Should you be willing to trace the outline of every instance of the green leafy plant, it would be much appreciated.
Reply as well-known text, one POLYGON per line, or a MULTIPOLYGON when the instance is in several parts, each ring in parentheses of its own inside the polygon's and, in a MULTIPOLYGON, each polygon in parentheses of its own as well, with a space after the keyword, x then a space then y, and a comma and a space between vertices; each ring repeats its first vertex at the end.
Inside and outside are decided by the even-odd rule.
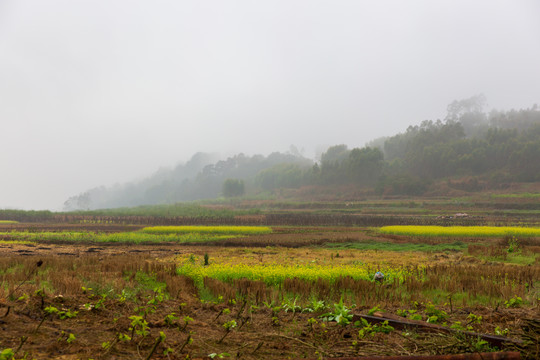
POLYGON ((225 338, 233 329, 237 327, 237 322, 234 320, 230 320, 232 321, 225 322, 223 325, 224 330, 225 328, 225 332, 221 339, 217 342, 220 343, 225 339, 225 338))
POLYGON ((274 301, 269 302, 265 301, 263 301, 263 303, 264 307, 268 309, 272 309, 273 308, 275 304, 274 301))
POLYGON ((54 314, 57 314, 59 311, 56 307, 52 306, 48 306, 43 309, 44 313, 44 315, 42 319, 34 331, 34 333, 36 333, 47 318, 54 314))
POLYGON ((60 319, 70 319, 75 317, 78 315, 78 311, 72 311, 68 309, 64 311, 60 311, 58 314, 60 319))
POLYGON ((468 322, 468 324, 481 324, 482 320, 482 316, 479 316, 472 313, 470 313, 467 318, 468 322))
POLYGON ((49 315, 56 314, 60 312, 61 311, 57 308, 53 306, 47 306, 49 307, 45 307, 44 312, 49 315))
POLYGON ((316 319, 314 318, 309 318, 307 322, 308 322, 308 325, 310 329, 310 331, 313 331, 313 326, 318 323, 316 319))
POLYGON ((515 308, 520 306, 523 302, 522 298, 516 295, 514 297, 504 302, 505 306, 508 308, 515 308))
POLYGON ((443 310, 437 309, 434 304, 430 303, 428 303, 425 308, 425 312, 428 317, 427 322, 432 323, 437 323, 446 321, 448 317, 448 314, 443 310))
POLYGON ((84 294, 90 295, 89 296, 90 298, 94 296, 93 292, 93 288, 89 287, 82 286, 81 289, 83 293, 84 294))
POLYGON ((412 320, 422 320, 422 315, 417 313, 418 310, 412 310, 414 309, 407 310, 403 310, 401 309, 397 311, 397 315, 408 318, 412 320))
POLYGON ((118 300, 120 303, 124 303, 127 299, 128 295, 125 290, 126 289, 122 289, 121 293, 117 295, 118 300))
POLYGON ((181 330, 182 331, 183 331, 187 328, 188 324, 192 322, 193 320, 194 319, 188 316, 184 316, 183 321, 184 321, 184 325, 181 330))
POLYGON ((286 312, 291 312, 294 314, 302 311, 302 307, 301 306, 297 304, 298 297, 295 297, 293 300, 289 299, 288 301, 284 301, 284 302, 282 305, 282 309, 286 312))
POLYGON ((519 240, 515 237, 513 236, 508 242, 508 246, 506 250, 509 254, 510 253, 518 252, 520 247, 519 240))
POLYGON ((361 327, 358 334, 358 338, 364 338, 368 336, 372 336, 378 333, 383 333, 387 334, 394 330, 392 326, 388 324, 388 321, 384 321, 383 323, 379 324, 370 324, 366 319, 362 318, 360 321, 355 322, 355 326, 361 327))
POLYGON ((69 345, 70 344, 74 341, 76 340, 76 336, 72 333, 70 333, 67 337, 66 341, 69 345))
POLYGON ((449 327, 452 329, 460 331, 470 331, 473 329, 472 326, 468 326, 466 328, 460 321, 456 321, 449 327))
POLYGON ((228 353, 225 352, 221 353, 214 353, 208 354, 208 357, 212 359, 216 358, 221 359, 226 358, 224 357, 228 357, 232 356, 228 353))
POLYGON ((9 360, 13 359, 15 355, 12 349, 10 348, 6 348, 0 352, 0 360, 9 360))
POLYGON ((313 312, 317 312, 325 310, 327 307, 324 301, 322 300, 312 299, 308 305, 308 306, 303 309, 303 312, 309 312, 309 313, 313 312))
POLYGON ((23 295, 16 299, 17 302, 21 302, 27 300, 29 297, 29 295, 25 293, 23 295))
POLYGON ((377 312, 380 312, 382 309, 377 305, 368 311, 368 315, 372 316, 373 315, 377 312))
POLYGON ((149 327, 147 322, 142 316, 134 315, 133 315, 129 317, 131 321, 129 329, 131 332, 131 337, 132 339, 135 334, 145 337, 148 335, 149 331, 149 327))
POLYGON ((165 298, 165 296, 162 289, 158 287, 157 287, 153 289, 154 295, 147 303, 149 305, 157 305, 161 303, 165 298))
POLYGON ((475 341, 473 341, 472 346, 474 351, 479 352, 485 352, 494 350, 490 347, 490 346, 489 342, 480 338, 479 338, 475 341))
POLYGON ((105 300, 107 296, 108 295, 103 294, 99 300, 94 305, 94 309, 106 308, 105 307, 105 300))
POLYGON ((333 312, 326 313, 320 316, 324 321, 335 321, 339 324, 343 326, 349 324, 352 320, 353 316, 352 312, 343 302, 343 298, 341 298, 339 303, 336 303, 332 306, 334 307, 333 312))
POLYGON ((132 339, 129 335, 121 333, 119 333, 117 334, 117 338, 119 341, 126 342, 132 341, 130 340, 132 339))
POLYGON ((59 319, 63 320, 69 318, 73 318, 77 316, 78 312, 79 311, 72 311, 68 309, 66 310, 60 310, 54 306, 49 306, 44 308, 44 313, 45 311, 46 316, 57 315, 58 315, 59 319))
POLYGON ((177 320, 180 319, 176 316, 175 315, 174 311, 173 313, 169 314, 166 315, 164 319, 164 323, 168 326, 170 327, 175 325, 177 320))

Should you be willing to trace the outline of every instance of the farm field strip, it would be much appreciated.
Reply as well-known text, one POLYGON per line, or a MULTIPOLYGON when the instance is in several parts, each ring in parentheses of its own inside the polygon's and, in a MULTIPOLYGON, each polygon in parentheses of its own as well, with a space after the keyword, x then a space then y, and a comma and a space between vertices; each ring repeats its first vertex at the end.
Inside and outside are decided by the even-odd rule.
POLYGON ((303 266, 354 266, 359 267, 366 266, 374 268, 381 267, 411 267, 428 265, 432 257, 426 252, 398 252, 382 250, 335 249, 327 249, 318 247, 298 248, 271 247, 255 248, 225 247, 212 247, 202 248, 193 246, 186 249, 186 253, 172 257, 171 260, 180 266, 189 264, 195 266, 203 263, 205 253, 209 255, 209 263, 224 266, 231 264, 242 264, 250 266, 264 265, 303 266))
POLYGON ((141 230, 141 232, 151 234, 183 234, 187 233, 208 234, 238 235, 254 235, 267 234, 272 232, 271 227, 257 226, 155 226, 151 227, 146 227, 141 230))
POLYGON ((522 236, 518 241, 486 236, 464 239, 459 237, 383 236, 378 231, 365 228, 285 227, 196 227, 151 227, 144 230, 109 233, 74 231, 52 232, 16 231, 0 233, 0 243, 4 249, 17 242, 51 240, 45 248, 81 248, 76 242, 117 242, 109 246, 88 245, 93 251, 64 251, 74 256, 30 256, 14 246, 9 256, 0 256, 0 305, 11 306, 11 314, 2 318, 9 330, 0 342, 0 349, 20 350, 16 358, 27 355, 40 359, 46 345, 46 358, 53 358, 61 352, 81 358, 153 357, 177 359, 219 357, 223 354, 241 354, 243 359, 316 358, 322 354, 328 357, 378 355, 403 355, 402 348, 409 354, 424 355, 459 346, 462 352, 495 351, 475 339, 468 343, 455 337, 431 338, 403 333, 390 327, 352 323, 352 314, 381 311, 409 318, 436 323, 456 329, 506 335, 518 339, 523 333, 516 324, 525 317, 534 318, 540 299, 540 267, 534 259, 529 267, 481 260, 484 255, 500 256, 494 250, 500 251, 506 258, 530 253, 539 240, 522 236), (303 244, 312 238, 323 241, 318 246, 298 247, 272 246, 280 238, 303 244), (235 238, 240 246, 226 247, 218 240, 235 238), (154 246, 155 243, 200 242, 192 245, 154 246), (250 241, 268 241, 268 246, 248 247, 250 241), (166 248, 158 257, 148 253, 149 248, 166 248), (127 251, 109 256, 104 252, 121 248, 127 251), (373 279, 377 270, 385 275, 380 283, 373 279), (25 343, 20 342, 26 335, 31 339, 25 343), (127 255, 132 249, 139 255, 127 255))
POLYGON ((226 227, 210 226, 193 226, 171 227, 154 227, 146 228, 140 231, 132 232, 101 233, 89 232, 38 232, 22 231, 0 232, 0 239, 27 241, 67 241, 80 242, 85 241, 111 243, 157 243, 162 242, 183 243, 208 242, 242 236, 262 234, 266 234, 272 231, 269 227, 249 227, 245 226, 241 227, 230 226, 226 227))
POLYGON ((108 234, 104 233, 80 232, 42 232, 38 233, 28 232, 0 232, 0 238, 17 241, 23 241, 38 242, 47 241, 52 242, 56 241, 67 242, 90 242, 113 243, 162 243, 160 242, 176 243, 206 242, 235 237, 235 235, 205 235, 189 233, 183 234, 149 234, 133 232, 117 233, 112 233, 108 234))
POLYGON ((540 193, 536 193, 524 192, 526 193, 522 193, 502 194, 495 194, 491 196, 494 198, 540 198, 540 193))
POLYGON ((235 248, 211 248, 209 252, 209 264, 205 266, 202 255, 186 254, 173 258, 178 265, 177 273, 191 278, 198 289, 201 297, 211 301, 221 298, 231 299, 238 293, 245 294, 256 293, 255 297, 296 299, 295 304, 307 304, 315 298, 337 302, 341 297, 349 304, 369 306, 375 302, 382 302, 390 306, 396 306, 401 303, 420 302, 431 302, 439 306, 447 306, 449 299, 460 306, 495 306, 518 298, 529 306, 537 306, 540 295, 539 267, 508 266, 501 263, 485 267, 462 261, 462 253, 434 254, 424 252, 364 251, 353 249, 346 250, 312 249, 262 249, 252 250, 235 248), (373 280, 376 271, 380 271, 386 276, 380 285, 373 280), (441 257, 446 260, 438 261, 441 257))
MULTIPOLYGON (((170 264, 143 256, 121 256, 99 260, 91 257, 71 258, 47 257, 43 258, 0 259, 0 278, 11 285, 19 283, 40 259, 44 262, 31 281, 18 288, 0 288, 0 295, 9 301, 11 313, 1 318, 8 328, 0 340, 0 347, 19 353, 15 357, 44 358, 137 358, 137 353, 149 358, 164 358, 179 359, 212 357, 216 354, 240 353, 243 359, 317 358, 322 352, 329 358, 341 356, 380 355, 383 348, 386 355, 403 355, 403 348, 410 354, 424 355, 441 349, 442 345, 449 348, 457 346, 464 352, 495 351, 476 340, 467 340, 439 334, 435 337, 404 333, 389 326, 352 322, 353 314, 375 311, 388 311, 406 317, 451 326, 456 329, 506 334, 525 309, 519 299, 514 296, 493 317, 485 307, 466 307, 454 302, 454 312, 445 305, 437 305, 430 300, 400 299, 400 308, 392 306, 391 289, 363 280, 364 290, 350 288, 358 300, 363 296, 371 296, 358 307, 342 297, 318 296, 305 301, 289 294, 298 283, 290 281, 271 294, 257 283, 246 280, 229 288, 214 283, 215 299, 196 296, 196 289, 188 278, 172 274, 170 264), (284 346, 284 338, 293 345, 284 346), (28 338, 28 342, 20 342, 23 336, 28 338)), ((340 286, 356 285, 350 281, 341 281, 340 286)), ((413 283, 410 293, 420 293, 413 283)))
POLYGON ((311 281, 324 280, 334 284, 338 278, 349 277, 354 280, 362 280, 371 281, 377 269, 383 271, 389 282, 395 279, 402 281, 406 276, 411 274, 413 270, 405 268, 392 268, 390 267, 378 268, 366 266, 344 265, 292 265, 270 264, 257 265, 239 264, 214 264, 206 266, 193 266, 190 264, 184 264, 178 268, 178 274, 190 277, 199 285, 203 285, 203 279, 207 277, 226 282, 231 282, 235 280, 245 279, 253 281, 261 281, 270 286, 278 286, 291 279, 297 279, 305 281, 311 281))
POLYGON ((394 226, 385 226, 377 229, 378 232, 384 234, 415 236, 440 236, 463 237, 495 237, 512 236, 535 237, 540 237, 540 228, 536 227, 511 227, 507 226, 503 227, 487 226, 426 226, 404 225, 398 225, 394 226))
POLYGON ((462 251, 466 249, 468 245, 461 241, 455 241, 448 243, 438 243, 434 244, 420 243, 401 243, 385 242, 373 240, 369 241, 352 242, 336 243, 329 243, 324 246, 325 248, 334 249, 346 249, 369 250, 383 250, 395 252, 408 252, 412 251, 417 252, 433 252, 462 251))

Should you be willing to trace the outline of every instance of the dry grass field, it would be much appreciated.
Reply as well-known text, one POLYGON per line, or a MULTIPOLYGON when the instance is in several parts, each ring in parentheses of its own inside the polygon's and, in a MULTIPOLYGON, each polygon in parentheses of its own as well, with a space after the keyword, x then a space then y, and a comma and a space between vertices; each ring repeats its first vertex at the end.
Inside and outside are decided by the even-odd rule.
POLYGON ((353 357, 371 355, 417 355, 518 350, 526 358, 538 358, 538 329, 540 305, 540 239, 533 237, 429 237, 383 234, 372 228, 315 226, 275 227, 268 234, 236 235, 207 241, 142 243, 95 241, 97 235, 123 233, 122 238, 136 237, 142 226, 71 224, 4 224, 0 232, 5 233, 0 241, 0 348, 9 357, 32 359, 203 359, 210 358, 261 359, 353 357), (356 315, 382 313, 450 328, 453 332, 426 333, 420 328, 397 329, 389 325, 357 321, 356 315), (467 332, 506 337, 507 342, 497 347, 480 337, 466 336, 467 332), (39 234, 54 232, 87 233, 83 237, 40 238, 39 234), (378 270, 386 274, 382 283, 372 280, 378 270), (37 236, 24 240, 25 230, 37 236))

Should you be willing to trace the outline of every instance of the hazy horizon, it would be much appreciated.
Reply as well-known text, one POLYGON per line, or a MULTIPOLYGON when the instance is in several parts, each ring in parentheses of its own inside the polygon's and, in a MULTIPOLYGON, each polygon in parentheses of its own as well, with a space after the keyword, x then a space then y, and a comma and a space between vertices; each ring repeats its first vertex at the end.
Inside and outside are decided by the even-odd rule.
POLYGON ((52 0, 48 2, 0 0, 0 114, 4 136, 0 144, 0 158, 4 169, 0 178, 0 208, 41 209, 59 210, 67 198, 94 187, 122 183, 147 177, 162 167, 170 167, 188 160, 196 152, 220 153, 225 157, 238 153, 266 155, 274 151, 287 152, 292 144, 312 159, 321 148, 338 144, 359 147, 378 137, 394 135, 423 120, 444 119, 448 103, 482 93, 488 99, 487 111, 528 108, 540 101, 540 3, 534 0, 477 2, 459 1, 270 1, 84 1, 52 0))

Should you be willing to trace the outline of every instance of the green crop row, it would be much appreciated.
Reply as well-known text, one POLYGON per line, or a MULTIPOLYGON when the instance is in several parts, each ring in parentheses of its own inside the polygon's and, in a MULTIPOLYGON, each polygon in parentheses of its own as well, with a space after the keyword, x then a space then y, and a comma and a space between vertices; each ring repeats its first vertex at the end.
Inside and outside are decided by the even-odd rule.
POLYGON ((178 234, 151 234, 136 232, 112 233, 73 232, 42 232, 38 233, 30 232, 0 232, 1 237, 14 241, 38 241, 62 242, 66 241, 71 242, 101 242, 108 243, 112 242, 121 243, 155 243, 159 242, 178 243, 204 242, 215 241, 222 239, 234 237, 231 235, 209 234, 192 233, 178 234))
POLYGON ((373 240, 369 241, 356 242, 342 243, 329 243, 324 246, 327 248, 342 250, 348 249, 367 250, 393 251, 402 252, 406 251, 427 252, 464 251, 468 245, 460 241, 456 241, 451 243, 429 244, 425 243, 401 243, 383 242, 373 240))

